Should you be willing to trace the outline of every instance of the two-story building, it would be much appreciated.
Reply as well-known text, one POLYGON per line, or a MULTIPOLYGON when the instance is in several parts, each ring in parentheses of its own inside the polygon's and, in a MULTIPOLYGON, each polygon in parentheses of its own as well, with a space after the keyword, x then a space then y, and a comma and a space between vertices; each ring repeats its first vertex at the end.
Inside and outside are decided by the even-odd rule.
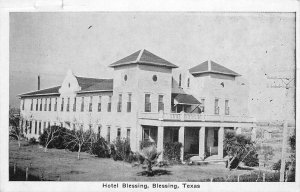
POLYGON ((28 138, 34 137, 38 138, 45 128, 52 125, 60 125, 72 129, 80 127, 86 129, 91 128, 100 133, 108 142, 112 142, 116 137, 127 137, 130 141, 132 151, 138 151, 142 140, 147 140, 155 142, 159 150, 163 151, 163 143, 169 141, 183 143, 182 158, 184 153, 197 155, 201 158, 214 155, 223 159, 223 145, 224 129, 239 129, 243 127, 255 128, 255 119, 248 115, 248 83, 237 73, 212 61, 206 61, 188 70, 177 70, 177 66, 146 50, 140 50, 128 56, 109 65, 114 69, 113 79, 103 79, 78 77, 69 70, 61 85, 18 95, 22 101, 20 106, 22 119, 21 124, 22 130, 28 138))

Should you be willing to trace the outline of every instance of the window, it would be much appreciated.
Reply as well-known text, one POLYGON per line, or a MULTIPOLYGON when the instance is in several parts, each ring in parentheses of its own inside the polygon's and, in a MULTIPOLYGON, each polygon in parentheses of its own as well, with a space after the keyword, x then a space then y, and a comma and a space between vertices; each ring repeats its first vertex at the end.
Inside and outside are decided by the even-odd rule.
POLYGON ((30 109, 32 112, 33 108, 33 98, 31 101, 31 107, 30 109))
POLYGON ((46 128, 47 124, 46 126, 47 122, 44 122, 43 133, 47 127, 46 128))
POLYGON ((50 128, 50 122, 48 122, 48 128, 50 128))
POLYGON ((76 110, 76 96, 74 99, 73 108, 74 113, 76 110))
POLYGON ((70 98, 68 96, 67 101, 67 111, 69 111, 70 105, 70 98))
POLYGON ((205 112, 205 99, 201 99, 201 103, 200 108, 201 112, 200 110, 201 113, 205 112))
POLYGON ((57 111, 57 98, 55 98, 55 102, 54 111, 57 111))
POLYGON ((118 128, 117 131, 117 137, 119 137, 120 139, 121 135, 121 128, 118 128))
POLYGON ((158 112, 162 110, 163 112, 164 110, 164 103, 163 98, 164 96, 163 95, 159 95, 158 100, 158 112))
POLYGON ((179 136, 179 129, 177 128, 172 128, 168 129, 169 131, 170 137, 170 141, 173 142, 178 142, 179 136))
POLYGON ((49 111, 51 111, 51 98, 49 98, 49 111))
POLYGON ((29 131, 30 135, 32 131, 32 121, 30 121, 29 131))
POLYGON ((41 98, 40 105, 40 111, 42 111, 42 100, 41 98))
POLYGON ((108 126, 107 129, 107 142, 110 143, 110 126, 108 126))
POLYGON ((62 98, 61 105, 61 111, 63 111, 64 103, 64 98, 62 98))
POLYGON ((28 122, 26 119, 25 124, 25 132, 27 135, 28 122))
POLYGON ((148 141, 150 138, 150 129, 144 129, 144 133, 143 137, 144 141, 148 141))
POLYGON ((92 101, 93 97, 91 95, 90 97, 89 108, 89 112, 92 112, 92 101))
POLYGON ((187 81, 187 86, 189 89, 190 85, 190 78, 188 78, 187 81))
POLYGON ((181 87, 181 73, 179 76, 179 87, 181 87))
POLYGON ((219 114, 219 104, 218 106, 219 99, 215 99, 215 114, 219 114))
POLYGON ((126 136, 129 141, 130 138, 130 131, 132 130, 128 129, 127 130, 126 136))
POLYGON ((37 134, 37 121, 35 121, 35 134, 37 134))
POLYGON ((47 97, 45 100, 44 107, 44 111, 47 111, 47 97))
POLYGON ((41 135, 41 122, 39 122, 39 135, 41 135))
POLYGON ((112 96, 109 96, 109 99, 107 109, 108 112, 111 112, 111 104, 112 96))
POLYGON ((24 108, 25 100, 23 98, 22 103, 22 110, 24 110, 24 108))
POLYGON ((122 108, 122 94, 119 94, 119 98, 117 108, 117 112, 121 112, 122 108))
POLYGON ((145 112, 151 112, 151 105, 150 98, 150 94, 145 94, 145 112))
POLYGON ((214 130, 214 141, 213 145, 214 147, 218 146, 218 130, 214 130))
POLYGON ((82 97, 81 100, 82 101, 81 104, 81 112, 85 111, 84 110, 84 97, 82 97))
POLYGON ((102 98, 103 97, 99 96, 98 107, 98 112, 101 112, 101 102, 102 98))
POLYGON ((127 108, 127 112, 131 112, 131 104, 132 94, 130 93, 129 92, 128 97, 127 108))
POLYGON ((229 115, 229 100, 225 100, 225 115, 229 115))
POLYGON ((36 99, 36 111, 38 111, 38 99, 36 99))
POLYGON ((127 81, 127 75, 124 76, 124 81, 127 81))
POLYGON ((100 139, 101 131, 101 126, 99 124, 98 129, 98 136, 100 139))
POLYGON ((155 83, 157 80, 157 75, 153 75, 153 76, 152 78, 155 83))

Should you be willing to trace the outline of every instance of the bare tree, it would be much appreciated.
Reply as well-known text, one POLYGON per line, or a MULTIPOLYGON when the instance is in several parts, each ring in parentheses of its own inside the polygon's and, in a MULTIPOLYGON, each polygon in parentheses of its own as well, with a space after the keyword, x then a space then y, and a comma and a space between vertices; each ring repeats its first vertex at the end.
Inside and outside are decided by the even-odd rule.
POLYGON ((9 136, 14 137, 17 139, 18 143, 18 146, 20 149, 21 145, 21 139, 23 135, 22 130, 21 132, 21 128, 19 124, 20 120, 20 117, 16 115, 14 111, 16 111, 12 108, 10 108, 9 111, 9 136))
POLYGON ((90 130, 86 131, 85 132, 81 126, 78 130, 75 130, 70 132, 66 132, 66 148, 70 146, 73 150, 76 147, 78 147, 77 156, 78 161, 80 158, 80 153, 83 145, 88 144, 90 144, 91 141, 94 136, 93 132, 90 130))
POLYGON ((47 152, 48 147, 50 143, 60 136, 61 131, 61 127, 57 126, 50 126, 49 128, 45 129, 46 138, 45 143, 44 152, 47 152))

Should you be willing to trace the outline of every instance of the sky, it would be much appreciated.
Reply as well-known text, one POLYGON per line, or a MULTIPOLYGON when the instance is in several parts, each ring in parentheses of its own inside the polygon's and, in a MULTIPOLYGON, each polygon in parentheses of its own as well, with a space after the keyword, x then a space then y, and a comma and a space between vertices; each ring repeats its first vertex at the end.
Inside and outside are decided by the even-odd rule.
MULTIPOLYGON (((113 12, 81 12, 21 13, 10 13, 10 80, 9 84, 10 106, 19 107, 18 94, 35 90, 37 89, 37 77, 40 73, 42 89, 61 84, 68 70, 71 69, 75 75, 99 78, 112 78, 113 70, 108 65, 140 49, 146 49, 178 66, 183 69, 188 69, 207 60, 212 60, 242 75, 249 83, 249 107, 251 115, 260 120, 281 120, 285 118, 295 119, 295 89, 290 88, 286 97, 286 90, 281 88, 267 88, 271 84, 275 83, 266 76, 281 76, 295 77, 295 15, 291 13, 208 13, 186 12, 113 12)), ((281 83, 277 80, 275 84, 281 83)))

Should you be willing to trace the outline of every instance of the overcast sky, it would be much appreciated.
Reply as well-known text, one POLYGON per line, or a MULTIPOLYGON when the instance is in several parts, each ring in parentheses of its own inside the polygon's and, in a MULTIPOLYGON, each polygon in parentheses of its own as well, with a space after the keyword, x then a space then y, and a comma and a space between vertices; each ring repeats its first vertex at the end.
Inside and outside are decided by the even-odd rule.
POLYGON ((140 49, 144 48, 157 55, 177 65, 181 68, 189 68, 210 59, 240 74, 249 81, 250 95, 249 102, 250 112, 258 119, 267 120, 265 119, 281 120, 284 116, 283 106, 289 106, 289 119, 294 118, 294 89, 289 90, 289 96, 286 100, 284 89, 275 89, 267 88, 268 81, 265 74, 269 75, 294 76, 295 68, 295 15, 291 13, 101 13, 97 12, 91 13, 10 13, 10 105, 19 107, 18 94, 37 89, 37 75, 41 74, 41 89, 61 84, 68 69, 72 69, 75 75, 102 78, 111 78, 113 70, 107 67, 111 63, 140 49))

